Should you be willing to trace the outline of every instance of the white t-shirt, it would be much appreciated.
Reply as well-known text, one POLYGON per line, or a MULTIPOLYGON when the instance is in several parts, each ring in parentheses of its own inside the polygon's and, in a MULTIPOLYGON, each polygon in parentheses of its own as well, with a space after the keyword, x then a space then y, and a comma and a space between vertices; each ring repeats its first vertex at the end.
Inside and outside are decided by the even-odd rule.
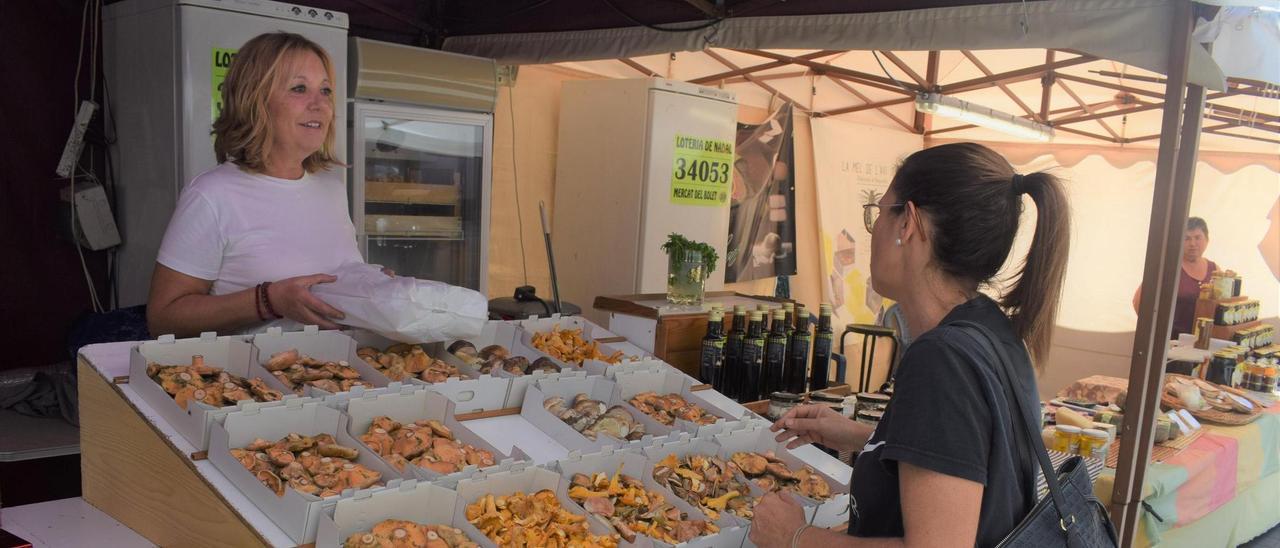
POLYGON ((308 174, 298 180, 282 179, 244 171, 234 163, 224 162, 194 179, 183 191, 159 249, 157 261, 167 267, 195 278, 213 281, 211 295, 224 295, 255 286, 263 282, 319 273, 331 273, 340 265, 350 261, 363 262, 348 211, 348 201, 345 185, 337 173, 330 171, 308 174))

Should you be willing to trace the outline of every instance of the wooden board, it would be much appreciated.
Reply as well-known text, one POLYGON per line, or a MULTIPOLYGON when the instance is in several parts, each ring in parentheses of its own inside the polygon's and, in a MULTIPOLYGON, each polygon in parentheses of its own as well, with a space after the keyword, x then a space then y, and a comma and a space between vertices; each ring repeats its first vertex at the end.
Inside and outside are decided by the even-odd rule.
POLYGON ((1212 329, 1212 337, 1218 339, 1231 341, 1233 336, 1237 333, 1244 330, 1254 328, 1262 325, 1262 320, 1253 320, 1253 321, 1227 326, 1214 325, 1212 329))
POLYGON ((463 237, 462 221, 460 217, 414 216, 406 215, 366 215, 365 220, 365 230, 370 237, 398 236, 455 239, 459 239, 463 237), (381 227, 378 221, 382 221, 381 227))
POLYGON ((266 542, 203 478, 169 440, 148 423, 116 387, 109 383, 82 359, 78 363, 78 389, 80 401, 82 490, 86 501, 160 546, 267 546, 266 542))
POLYGON ((379 202, 421 204, 456 206, 459 201, 459 189, 453 185, 445 185, 397 182, 384 182, 366 181, 365 196, 365 202, 379 202))

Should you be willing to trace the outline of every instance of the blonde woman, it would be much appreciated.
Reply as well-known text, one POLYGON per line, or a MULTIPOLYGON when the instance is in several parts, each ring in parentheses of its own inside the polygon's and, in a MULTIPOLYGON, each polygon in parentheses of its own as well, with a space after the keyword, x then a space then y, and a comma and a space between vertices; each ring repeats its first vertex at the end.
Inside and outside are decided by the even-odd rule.
POLYGON ((213 127, 218 166, 194 178, 184 190, 159 248, 146 316, 151 334, 195 335, 203 331, 254 331, 283 319, 330 328, 344 315, 310 293, 310 286, 335 280, 329 273, 345 262, 362 261, 349 215, 346 190, 334 150, 334 88, 337 84, 331 60, 323 48, 297 34, 273 33, 253 37, 239 51, 229 69, 222 92, 224 108, 213 127))

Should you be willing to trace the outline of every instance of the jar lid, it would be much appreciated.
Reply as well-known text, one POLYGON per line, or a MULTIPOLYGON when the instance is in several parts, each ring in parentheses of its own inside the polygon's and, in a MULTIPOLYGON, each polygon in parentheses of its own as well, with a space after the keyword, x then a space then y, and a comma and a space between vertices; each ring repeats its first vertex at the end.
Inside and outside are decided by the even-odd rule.
POLYGON ((883 415, 883 411, 867 410, 857 411, 855 417, 858 419, 864 419, 876 422, 882 421, 883 415))
POLYGON ((1106 438, 1109 436, 1105 431, 1097 429, 1085 429, 1081 431, 1083 435, 1095 438, 1106 438))
POLYGON ((860 403, 864 402, 871 403, 888 403, 892 397, 888 395, 868 392, 863 392, 856 395, 857 401, 860 403))
POLYGON ((1056 425, 1055 428, 1059 431, 1070 434, 1080 434, 1083 430, 1079 427, 1068 425, 1056 425))
POLYGON ((774 401, 789 403, 793 402, 797 403, 803 400, 802 396, 797 394, 778 391, 780 392, 773 392, 769 398, 774 401))
POLYGON ((843 403, 846 397, 823 392, 812 392, 810 395, 810 400, 815 402, 838 403, 843 403))

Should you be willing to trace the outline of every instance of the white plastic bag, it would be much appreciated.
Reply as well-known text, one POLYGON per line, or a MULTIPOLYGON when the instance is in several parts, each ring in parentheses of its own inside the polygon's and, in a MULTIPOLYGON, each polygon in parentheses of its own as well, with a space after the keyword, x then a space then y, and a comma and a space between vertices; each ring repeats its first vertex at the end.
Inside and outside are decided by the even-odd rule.
POLYGON ((353 262, 345 264, 332 273, 338 279, 334 282, 311 286, 312 293, 345 314, 345 318, 336 323, 372 331, 391 339, 409 343, 432 342, 477 337, 487 320, 487 298, 475 291, 439 282, 400 276, 388 277, 379 266, 353 262))

